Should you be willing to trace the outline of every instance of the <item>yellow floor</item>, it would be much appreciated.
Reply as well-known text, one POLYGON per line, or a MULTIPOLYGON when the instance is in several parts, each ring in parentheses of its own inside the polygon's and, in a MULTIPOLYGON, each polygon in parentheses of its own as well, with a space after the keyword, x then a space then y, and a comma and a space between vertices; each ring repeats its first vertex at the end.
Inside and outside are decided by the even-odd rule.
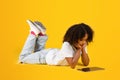
MULTIPOLYGON (((0 11, 1 9, 0 16, 0 51, 1 49, 0 55, 1 53, 0 60, 0 80, 57 80, 68 80, 66 79, 73 80, 112 80, 116 79, 118 80, 120 79, 119 75, 120 69, 120 46, 120 19, 120 10, 119 12, 120 4, 119 6, 120 1, 118 0, 2 0, 0 4, 0 11), (27 19, 36 20, 43 22, 47 29, 47 33, 49 37, 48 42, 47 40, 46 48, 52 47, 56 48, 60 48, 62 43, 63 37, 65 32, 72 24, 79 23, 83 22, 89 24, 93 29, 95 31, 94 40, 93 42, 89 44, 88 48, 88 52, 90 59, 90 64, 88 67, 92 70, 89 72, 82 72, 81 69, 86 67, 80 65, 82 64, 77 65, 75 69, 71 69, 70 67, 66 66, 56 66, 40 65, 18 64, 17 62, 20 52, 29 33, 29 27, 27 23, 26 22, 27 19)), ((81 62, 80 59, 79 62, 81 62)))

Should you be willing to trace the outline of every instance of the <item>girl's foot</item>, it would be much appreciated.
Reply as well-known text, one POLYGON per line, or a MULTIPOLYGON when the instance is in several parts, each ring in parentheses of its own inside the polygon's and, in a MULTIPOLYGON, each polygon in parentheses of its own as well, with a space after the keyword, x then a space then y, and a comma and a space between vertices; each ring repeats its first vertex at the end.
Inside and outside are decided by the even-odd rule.
POLYGON ((31 20, 27 20, 27 24, 28 23, 30 27, 30 31, 32 31, 36 34, 34 35, 37 35, 41 32, 31 20))
POLYGON ((45 34, 46 30, 46 29, 42 23, 38 21, 34 21, 34 23, 39 30, 40 30, 42 34, 45 34))

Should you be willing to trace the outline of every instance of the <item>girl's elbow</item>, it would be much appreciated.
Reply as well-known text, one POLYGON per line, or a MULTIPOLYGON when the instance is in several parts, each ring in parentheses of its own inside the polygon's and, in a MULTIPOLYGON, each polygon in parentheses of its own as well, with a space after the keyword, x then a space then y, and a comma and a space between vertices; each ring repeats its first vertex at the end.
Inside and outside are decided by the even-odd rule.
POLYGON ((75 69, 75 66, 69 66, 73 69, 75 69))
POLYGON ((88 61, 83 61, 83 65, 86 66, 88 66, 90 61, 91 60, 86 60, 88 61))
POLYGON ((75 69, 75 66, 77 65, 71 64, 70 63, 70 67, 73 69, 75 69))
POLYGON ((84 63, 84 66, 88 66, 89 65, 89 61, 88 63, 84 63))
POLYGON ((90 64, 84 64, 84 66, 88 66, 90 64))

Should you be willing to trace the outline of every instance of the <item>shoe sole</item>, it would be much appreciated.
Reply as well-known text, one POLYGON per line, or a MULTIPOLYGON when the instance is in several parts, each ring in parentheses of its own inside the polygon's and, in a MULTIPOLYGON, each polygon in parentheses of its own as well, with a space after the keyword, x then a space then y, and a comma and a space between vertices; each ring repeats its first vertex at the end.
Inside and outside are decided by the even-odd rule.
POLYGON ((38 29, 39 27, 39 31, 40 29, 42 33, 45 34, 46 28, 42 25, 43 24, 37 21, 35 21, 34 24, 35 24, 38 29))
POLYGON ((27 22, 30 26, 32 31, 36 33, 34 34, 39 34, 40 32, 40 31, 37 27, 31 20, 27 20, 27 22))

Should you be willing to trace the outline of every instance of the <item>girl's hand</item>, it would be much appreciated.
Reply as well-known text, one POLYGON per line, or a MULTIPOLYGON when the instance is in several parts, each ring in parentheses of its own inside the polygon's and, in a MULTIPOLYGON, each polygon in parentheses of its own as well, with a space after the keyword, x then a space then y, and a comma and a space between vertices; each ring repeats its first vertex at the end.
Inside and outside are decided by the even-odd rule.
POLYGON ((85 43, 82 47, 84 50, 87 45, 87 43, 85 43))
POLYGON ((77 50, 81 49, 82 51, 82 46, 81 46, 77 43, 73 45, 77 48, 77 50))
POLYGON ((82 52, 85 51, 87 50, 85 49, 87 45, 87 43, 85 43, 82 47, 82 52))

